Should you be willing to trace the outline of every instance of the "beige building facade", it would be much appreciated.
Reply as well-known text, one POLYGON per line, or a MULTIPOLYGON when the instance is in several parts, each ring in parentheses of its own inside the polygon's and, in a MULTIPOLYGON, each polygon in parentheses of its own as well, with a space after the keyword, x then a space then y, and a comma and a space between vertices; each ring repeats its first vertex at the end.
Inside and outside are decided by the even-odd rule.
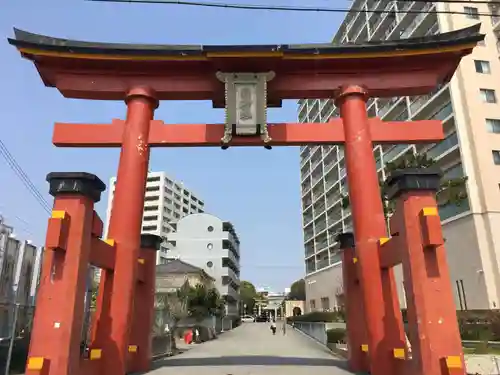
MULTIPOLYGON (((385 164, 409 153, 425 153, 436 160, 447 178, 467 176, 467 201, 460 205, 440 205, 439 209, 445 236, 452 283, 457 309, 486 309, 500 308, 500 65, 497 32, 500 33, 500 13, 490 4, 466 3, 401 2, 385 0, 357 0, 352 2, 352 9, 363 9, 367 12, 348 13, 334 38, 334 42, 341 43, 420 37, 463 28, 481 22, 486 39, 468 56, 464 58, 450 83, 425 96, 382 99, 371 99, 368 103, 369 116, 378 116, 387 121, 430 119, 437 119, 443 122, 446 139, 436 144, 415 146, 409 145, 375 146, 374 152, 380 177, 385 178, 385 164), (443 14, 438 11, 458 12, 466 14, 443 14), (374 10, 385 10, 384 14, 369 12, 374 10)), ((342 287, 341 257, 335 242, 335 233, 352 230, 350 211, 341 207, 341 196, 348 191, 342 147, 332 146, 307 146, 301 148, 302 199, 306 272, 306 310, 327 310, 335 307, 335 296, 342 287)), ((325 122, 339 113, 330 99, 318 100, 303 100, 299 102, 299 120, 303 122, 325 122)), ((405 305, 402 274, 397 268, 396 273, 401 306, 405 305)))

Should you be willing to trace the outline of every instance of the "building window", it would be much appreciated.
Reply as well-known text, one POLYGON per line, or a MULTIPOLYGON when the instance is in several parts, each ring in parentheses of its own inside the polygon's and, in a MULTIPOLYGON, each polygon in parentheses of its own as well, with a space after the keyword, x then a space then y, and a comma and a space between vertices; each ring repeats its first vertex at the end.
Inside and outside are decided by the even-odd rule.
POLYGON ((474 7, 464 7, 464 13, 466 13, 466 18, 473 19, 479 19, 479 13, 478 8, 474 7))
POLYGON ((316 302, 313 298, 311 301, 310 299, 310 310, 313 311, 316 309, 316 302))
POLYGON ((146 221, 151 221, 158 220, 158 215, 154 215, 152 216, 145 216, 143 220, 146 221))
POLYGON ((143 226, 142 230, 143 229, 145 231, 155 231, 157 230, 157 226, 155 225, 150 225, 148 226, 143 226))
POLYGON ((208 250, 212 250, 213 248, 213 244, 212 243, 208 243, 207 246, 207 248, 208 250))
POLYGON ((492 151, 494 163, 496 165, 500 165, 500 151, 498 150, 494 150, 492 151))
POLYGON ((491 72, 490 64, 488 61, 480 60, 474 60, 475 68, 476 72, 479 73, 486 74, 490 74, 491 72))
POLYGON ((213 226, 208 226, 207 230, 209 231, 207 232, 213 232, 214 230, 213 226))
POLYGON ((207 267, 212 268, 213 266, 213 262, 212 261, 208 261, 207 263, 207 267))
POLYGON ((160 189, 160 187, 158 186, 149 186, 147 187, 146 188, 146 192, 159 191, 160 189))
POLYGON ((495 90, 489 89, 480 89, 481 100, 485 103, 496 103, 497 101, 495 90))
POLYGON ((144 206, 144 211, 157 211, 159 207, 157 206, 146 206, 145 208, 144 206))
POLYGON ((500 120, 498 119, 486 119, 486 125, 488 132, 495 133, 500 133, 500 120))
POLYGON ((321 307, 322 311, 329 311, 330 307, 330 302, 328 297, 322 297, 321 300, 321 307))
POLYGON ((148 177, 147 180, 147 182, 156 182, 160 181, 160 176, 151 176, 153 177, 148 177))
POLYGON ((144 201, 157 201, 159 200, 159 196, 146 196, 144 199, 144 201))

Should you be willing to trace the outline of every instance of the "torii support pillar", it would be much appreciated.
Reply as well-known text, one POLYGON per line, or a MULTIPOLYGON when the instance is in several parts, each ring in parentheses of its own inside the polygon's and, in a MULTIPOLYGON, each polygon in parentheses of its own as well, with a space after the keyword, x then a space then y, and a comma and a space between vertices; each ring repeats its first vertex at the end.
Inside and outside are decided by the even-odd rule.
POLYGON ((381 271, 378 253, 378 239, 386 236, 387 232, 375 160, 373 156, 373 144, 366 107, 368 92, 361 86, 352 85, 339 88, 336 99, 344 125, 345 143, 345 154, 350 201, 355 235, 358 275, 362 291, 371 375, 395 375, 391 353, 392 347, 399 346, 405 342, 405 337, 393 270, 385 268, 381 271), (387 321, 387 317, 391 317, 391 322, 387 321))
POLYGON ((141 247, 138 262, 142 264, 144 269, 143 276, 144 280, 137 282, 134 300, 134 308, 129 349, 130 357, 128 372, 147 372, 150 368, 152 352, 151 343, 152 338, 151 336, 154 317, 155 284, 156 280, 156 252, 159 248, 162 241, 162 237, 152 234, 141 234, 141 247))
POLYGON ((462 347, 446 255, 442 230, 435 197, 440 185, 440 171, 433 168, 427 169, 408 169, 394 172, 387 180, 389 188, 389 199, 396 199, 397 230, 399 235, 390 239, 381 248, 382 254, 387 254, 385 264, 392 258, 393 262, 400 261, 403 266, 409 327, 409 337, 412 348, 412 358, 405 372, 411 375, 466 375, 462 347), (395 254, 400 251, 399 259, 389 254, 395 254))
POLYGON ((132 320, 136 287, 144 199, 150 152, 148 141, 151 121, 158 102, 154 92, 147 88, 139 87, 130 90, 126 96, 127 114, 122 139, 118 172, 107 237, 115 242, 116 256, 114 271, 108 270, 101 275, 98 304, 95 321, 99 322, 94 337, 94 343, 103 348, 101 375, 122 375, 126 373, 131 328, 129 324, 132 320))
POLYGON ((87 271, 91 250, 91 236, 93 229, 94 203, 99 201, 101 194, 105 189, 105 184, 96 176, 86 173, 50 173, 47 177, 50 187, 49 193, 55 198, 52 214, 48 224, 41 280, 37 297, 35 314, 26 371, 26 375, 74 375, 80 373, 80 343, 84 312, 84 296, 86 291, 87 271))
POLYGON ((345 232, 337 235, 337 240, 343 253, 342 264, 344 294, 346 317, 347 333, 348 355, 348 362, 350 370, 354 372, 368 372, 369 368, 367 351, 368 347, 367 342, 362 292, 357 272, 356 264, 358 260, 355 253, 355 242, 353 233, 349 232, 345 232))

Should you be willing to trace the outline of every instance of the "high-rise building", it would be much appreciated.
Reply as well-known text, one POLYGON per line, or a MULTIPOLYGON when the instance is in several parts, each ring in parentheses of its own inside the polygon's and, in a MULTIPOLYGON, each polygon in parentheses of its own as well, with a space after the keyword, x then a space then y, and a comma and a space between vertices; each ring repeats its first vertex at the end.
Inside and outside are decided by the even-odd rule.
POLYGON ((215 286, 226 301, 226 315, 235 317, 239 315, 238 303, 239 299, 240 275, 240 241, 234 228, 230 222, 224 221, 213 215, 204 213, 185 216, 174 225, 174 230, 168 237, 170 247, 168 257, 172 259, 178 259, 204 270, 210 276, 215 280, 215 286))
MULTIPOLYGON (((181 181, 176 181, 168 176, 165 172, 149 172, 147 178, 142 227, 142 233, 146 233, 155 234, 166 238, 172 230, 172 223, 177 222, 180 218, 193 213, 204 213, 204 202, 190 190, 186 188, 181 181)), ((110 178, 110 185, 107 210, 107 217, 106 232, 109 222, 115 189, 116 177, 110 178)), ((157 265, 166 261, 168 245, 165 241, 157 255, 157 265)))
MULTIPOLYGON (((438 143, 421 145, 393 145, 375 146, 373 152, 380 178, 386 178, 385 164, 409 153, 425 153, 436 160, 444 173, 444 178, 468 177, 466 191, 468 198, 461 205, 439 204, 439 211, 442 221, 451 275, 457 309, 484 309, 500 307, 500 229, 500 203, 500 108, 498 104, 500 85, 500 70, 498 34, 500 30, 500 13, 490 4, 468 3, 374 0, 354 0, 351 7, 362 12, 351 10, 346 16, 334 38, 334 43, 356 43, 422 37, 463 28, 482 22, 481 30, 486 36, 485 41, 476 47, 471 55, 464 58, 449 84, 437 88, 430 94, 416 97, 372 98, 367 103, 368 114, 390 121, 434 119, 442 121, 446 139, 438 143)), ((341 257, 335 247, 335 233, 352 230, 352 219, 350 209, 341 207, 342 196, 348 192, 343 147, 329 146, 301 147, 300 156, 306 275, 307 309, 312 310, 334 308, 337 302, 336 296, 342 288, 341 257)), ((324 122, 340 114, 331 99, 299 101, 299 122, 324 122)), ((401 301, 404 305, 401 274, 397 278, 401 301)))

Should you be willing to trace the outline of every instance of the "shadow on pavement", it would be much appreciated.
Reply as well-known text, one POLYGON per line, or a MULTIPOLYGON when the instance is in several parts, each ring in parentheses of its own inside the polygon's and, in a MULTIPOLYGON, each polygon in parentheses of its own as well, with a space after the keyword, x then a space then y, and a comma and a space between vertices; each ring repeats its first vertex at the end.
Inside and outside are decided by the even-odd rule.
POLYGON ((269 356, 226 356, 222 357, 194 358, 172 358, 155 361, 152 366, 152 370, 165 367, 222 366, 308 366, 312 367, 323 366, 331 366, 341 368, 347 370, 347 364, 344 360, 336 359, 325 359, 311 358, 291 357, 269 356))

